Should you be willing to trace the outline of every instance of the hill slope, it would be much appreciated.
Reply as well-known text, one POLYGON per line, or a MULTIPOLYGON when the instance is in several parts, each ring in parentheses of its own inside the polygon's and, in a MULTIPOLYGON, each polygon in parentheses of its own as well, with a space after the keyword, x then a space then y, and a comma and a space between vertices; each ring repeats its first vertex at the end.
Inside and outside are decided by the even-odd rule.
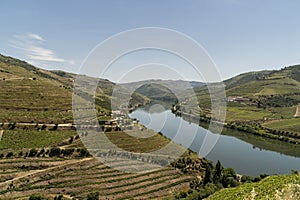
POLYGON ((253 199, 251 200, 262 199, 270 199, 287 200, 300 199, 300 175, 296 174, 290 175, 282 175, 280 176, 276 175, 268 177, 264 179, 257 183, 247 183, 240 186, 234 188, 224 189, 210 196, 207 200, 217 200, 221 199, 226 200, 231 200, 233 199, 238 200, 253 199))
MULTIPOLYGON (((176 191, 189 188, 189 182, 194 179, 193 175, 185 174, 171 167, 164 168, 150 172, 135 174, 116 170, 131 167, 135 170, 145 170, 145 166, 134 160, 130 162, 122 153, 123 159, 114 160, 115 168, 111 168, 92 158, 81 142, 90 138, 91 133, 79 136, 73 125, 72 106, 73 81, 77 75, 61 71, 49 71, 38 68, 17 59, 0 55, 0 164, 0 199, 27 199, 33 194, 39 194, 51 199, 55 196, 62 194, 68 199, 85 199, 90 192, 100 192, 100 198, 126 198, 135 197, 139 199, 145 199, 172 195, 176 191)), ((170 143, 168 139, 158 134, 152 133, 150 138, 135 138, 119 130, 110 130, 106 135, 117 147, 128 150, 136 160, 140 159, 140 152, 150 151, 170 143)), ((111 119, 111 113, 110 104, 115 84, 105 79, 97 79, 98 85, 95 95, 86 93, 82 90, 78 93, 85 93, 80 97, 85 98, 95 97, 98 120, 104 124, 111 119)), ((131 97, 130 106, 141 105, 148 102, 148 98, 135 92, 131 97)), ((116 149, 105 149, 106 143, 102 141, 106 159, 109 154, 115 155, 116 149)), ((82 80, 94 82, 95 78, 81 75, 82 80)), ((119 96, 125 95, 128 90, 124 89, 119 96)), ((151 162, 158 162, 152 158, 151 162)), ((91 138, 91 143, 96 142, 91 138)), ((98 157, 103 156, 99 153, 98 157)))
POLYGON ((2 122, 42 122, 44 123, 52 121, 56 123, 67 123, 72 121, 71 106, 72 91, 71 88, 73 78, 71 77, 65 78, 51 72, 37 68, 25 62, 13 58, 0 55, 0 111, 1 115, 0 120, 2 122))

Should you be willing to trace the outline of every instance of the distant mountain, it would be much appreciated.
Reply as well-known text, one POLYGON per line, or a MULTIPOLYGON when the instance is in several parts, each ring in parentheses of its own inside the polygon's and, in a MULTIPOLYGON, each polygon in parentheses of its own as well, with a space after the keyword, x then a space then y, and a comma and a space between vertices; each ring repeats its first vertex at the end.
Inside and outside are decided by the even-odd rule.
POLYGON ((136 89, 135 93, 136 92, 145 96, 149 98, 149 99, 163 101, 175 102, 177 98, 176 96, 171 90, 164 86, 159 84, 153 83, 147 84, 149 83, 147 83, 136 89))
POLYGON ((130 90, 133 92, 142 94, 142 95, 146 96, 152 100, 168 101, 172 101, 175 102, 179 96, 181 98, 185 91, 188 91, 193 90, 194 87, 198 87, 206 84, 202 82, 191 81, 175 80, 163 80, 157 79, 159 80, 148 80, 136 82, 129 83, 125 83, 121 84, 121 86, 130 90))
POLYGON ((190 81, 189 80, 189 84, 193 87, 197 87, 205 85, 205 83, 204 82, 190 81))
POLYGON ((181 91, 197 86, 201 86, 206 84, 202 82, 193 81, 175 80, 167 80, 155 79, 151 79, 153 80, 148 80, 135 82, 127 83, 122 83, 121 85, 126 88, 131 89, 139 87, 145 84, 149 84, 153 83, 162 85, 169 88, 171 90, 181 91))

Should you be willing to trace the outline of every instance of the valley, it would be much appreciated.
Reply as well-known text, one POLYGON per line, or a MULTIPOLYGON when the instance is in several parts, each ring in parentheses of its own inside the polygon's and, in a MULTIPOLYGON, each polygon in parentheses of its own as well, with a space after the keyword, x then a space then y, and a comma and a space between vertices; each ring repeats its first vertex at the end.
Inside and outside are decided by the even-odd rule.
MULTIPOLYGON (((83 87, 73 93, 73 85, 78 75, 61 71, 50 71, 38 68, 14 58, 0 55, 0 167, 0 198, 27 199, 35 195, 50 199, 62 196, 67 199, 85 199, 89 196, 97 196, 101 199, 175 199, 182 195, 187 197, 192 195, 204 198, 221 189, 233 187, 245 188, 243 180, 259 185, 261 180, 264 185, 265 174, 288 174, 291 169, 296 170, 299 163, 299 108, 300 98, 298 76, 299 66, 288 67, 277 71, 267 71, 248 73, 224 81, 227 97, 227 114, 224 130, 215 149, 207 156, 197 155, 204 136, 214 133, 203 133, 211 120, 210 97, 205 83, 167 80, 158 80, 121 84, 121 90, 114 96, 116 85, 108 80, 79 75, 87 86, 97 80, 96 94, 92 94, 83 87), (150 107, 154 103, 159 103, 171 122, 168 126, 160 128, 149 126, 149 120, 135 114, 144 109, 152 115, 159 114, 150 107), (183 130, 180 137, 174 139, 177 125, 184 123, 187 128, 193 126, 193 130, 200 127, 202 131, 194 133, 187 129, 183 130), (128 104, 119 109, 112 107, 111 102, 127 97, 127 93, 131 94, 128 104), (79 125, 74 122, 74 110, 83 112, 79 120, 85 123, 79 125), (152 153, 170 144, 169 152, 152 153), (238 163, 247 156, 250 162, 246 166, 238 163), (240 157, 233 156, 237 148, 240 148, 240 157), (176 107, 175 113, 181 116, 176 118, 170 109, 176 107), (75 106, 72 100, 74 96, 79 100, 75 106), (88 125, 89 120, 98 124, 88 125), (178 152, 182 153, 182 157, 176 157, 178 152), (95 110, 95 118, 90 113, 95 110), (124 108, 130 111, 122 113, 124 108), (220 167, 219 160, 224 166, 220 167), (108 141, 115 145, 108 145, 108 141), (96 102, 94 108, 92 102, 96 102), (267 160, 272 157, 273 161, 267 160)), ((155 115, 153 119, 161 119, 155 115)))

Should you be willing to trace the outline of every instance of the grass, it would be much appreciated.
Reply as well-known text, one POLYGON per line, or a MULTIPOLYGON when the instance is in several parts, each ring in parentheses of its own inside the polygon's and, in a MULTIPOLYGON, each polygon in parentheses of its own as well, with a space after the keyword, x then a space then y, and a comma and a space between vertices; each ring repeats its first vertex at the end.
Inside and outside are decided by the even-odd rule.
POLYGON ((277 175, 269 177, 257 183, 247 183, 243 185, 239 186, 235 188, 224 189, 214 194, 207 199, 209 200, 217 200, 221 199, 225 200, 229 200, 236 199, 234 200, 255 199, 259 199, 263 200, 272 199, 300 199, 300 175, 296 175, 283 175, 279 176, 277 175))
POLYGON ((284 94, 288 94, 300 91, 299 86, 300 88, 300 83, 297 81, 287 77, 286 78, 266 80, 252 81, 227 90, 227 96, 241 96, 254 97, 254 98, 259 95, 265 95, 284 94))
POLYGON ((65 131, 67 130, 59 131, 44 131, 22 130, 5 130, 3 134, 2 139, 0 142, 0 150, 4 150, 8 149, 19 150, 23 148, 39 148, 48 147, 52 145, 54 145, 73 136, 77 134, 77 132, 75 131, 65 131))
POLYGON ((229 121, 246 121, 261 120, 265 118, 265 117, 269 119, 279 119, 286 118, 288 119, 293 117, 295 113, 296 109, 295 107, 269 107, 265 109, 261 108, 257 108, 256 106, 250 106, 235 102, 228 102, 227 107, 226 120, 229 121))
POLYGON ((280 119, 283 118, 293 118, 294 115, 296 111, 296 107, 292 106, 294 107, 277 107, 267 108, 267 110, 271 112, 274 115, 271 117, 280 119))
POLYGON ((70 111, 64 111, 44 110, 39 110, 41 111, 22 109, 24 110, 12 110, 0 109, 0 114, 1 112, 0 118, 0 122, 25 122, 46 123, 52 123, 50 122, 57 123, 67 123, 72 122, 73 118, 72 112, 70 111))
POLYGON ((239 107, 235 106, 236 107, 227 107, 226 120, 229 121, 248 121, 257 120, 261 120, 265 117, 267 117, 271 116, 271 113, 266 110, 252 106, 243 106, 239 107))
POLYGON ((0 118, 0 122, 28 122, 32 121, 37 122, 48 122, 52 121, 58 123, 64 121, 71 121, 71 112, 70 112, 72 104, 71 99, 71 90, 60 87, 59 83, 54 82, 43 78, 39 78, 41 79, 33 80, 26 79, 22 80, 10 80, 0 81, 0 110, 1 114, 0 118))
POLYGON ((125 133, 119 132, 110 132, 112 133, 107 133, 106 135, 112 143, 116 144, 119 147, 125 150, 132 152, 149 152, 157 150, 166 145, 171 141, 162 136, 158 134, 156 134, 153 136, 149 138, 141 138, 133 137, 125 133))
POLYGON ((274 129, 288 131, 298 133, 300 133, 300 118, 293 118, 289 119, 286 119, 270 122, 263 124, 265 126, 274 129))

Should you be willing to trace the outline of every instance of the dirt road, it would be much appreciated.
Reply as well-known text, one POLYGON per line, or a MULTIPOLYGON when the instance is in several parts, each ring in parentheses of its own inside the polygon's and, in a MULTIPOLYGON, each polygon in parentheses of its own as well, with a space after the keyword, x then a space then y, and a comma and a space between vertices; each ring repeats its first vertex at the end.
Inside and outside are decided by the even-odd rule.
POLYGON ((294 117, 300 117, 300 105, 297 105, 296 110, 294 117))
POLYGON ((3 134, 4 130, 0 130, 0 141, 1 141, 3 134))

